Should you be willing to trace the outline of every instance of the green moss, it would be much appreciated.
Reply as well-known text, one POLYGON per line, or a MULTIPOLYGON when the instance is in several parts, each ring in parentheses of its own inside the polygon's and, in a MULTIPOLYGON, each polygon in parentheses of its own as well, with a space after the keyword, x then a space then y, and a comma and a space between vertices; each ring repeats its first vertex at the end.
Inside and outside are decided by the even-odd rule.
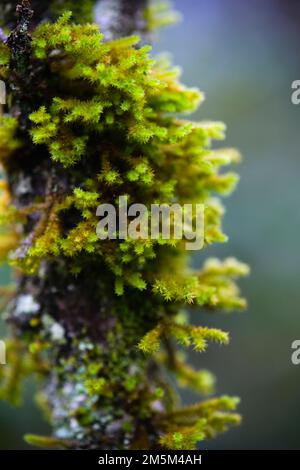
POLYGON ((67 10, 72 10, 75 21, 79 23, 85 23, 92 22, 93 18, 93 8, 96 0, 73 1, 75 0, 51 0, 51 7, 54 14, 60 15, 67 10))
MULTIPOLYGON (((218 122, 194 122, 178 117, 194 112, 203 100, 203 93, 181 85, 179 71, 163 60, 154 60, 148 46, 140 47, 137 36, 106 42, 96 25, 86 24, 90 11, 90 2, 81 2, 71 20, 71 13, 65 11, 56 23, 42 23, 32 33, 30 60, 41 74, 41 86, 24 121, 8 116, 0 118, 0 159, 7 173, 6 199, 12 196, 17 203, 11 213, 5 203, 0 206, 6 220, 19 232, 16 250, 8 243, 3 245, 11 263, 24 273, 24 283, 10 314, 10 319, 22 340, 36 359, 32 370, 38 372, 43 384, 43 407, 47 406, 55 437, 48 440, 49 445, 83 448, 159 448, 192 449, 199 441, 240 422, 235 412, 236 400, 227 397, 200 403, 190 408, 179 408, 164 374, 167 368, 178 380, 179 384, 206 394, 213 392, 214 378, 206 371, 193 371, 175 347, 191 347, 200 352, 205 351, 210 341, 227 345, 230 336, 221 330, 191 325, 181 314, 183 307, 200 306, 223 310, 244 309, 245 301, 240 295, 235 279, 247 274, 249 268, 233 259, 207 261, 199 271, 189 269, 183 240, 99 240, 96 234, 97 223, 96 208, 101 203, 117 204, 119 196, 126 194, 129 202, 142 202, 148 207, 154 203, 205 203, 205 246, 227 240, 222 230, 223 208, 218 198, 234 189, 238 178, 236 174, 223 168, 239 161, 239 153, 231 149, 213 150, 213 140, 223 139, 225 126, 218 122), (17 182, 31 181, 25 189, 19 190, 17 182), (82 24, 74 24, 80 14, 82 24)), ((1 45, 0 65, 7 68, 10 49, 1 45)), ((47 438, 28 437, 30 442, 47 446, 47 438)), ((14 98, 14 89, 11 85, 10 99, 14 98)), ((61 8, 59 1, 54 8, 61 8)))

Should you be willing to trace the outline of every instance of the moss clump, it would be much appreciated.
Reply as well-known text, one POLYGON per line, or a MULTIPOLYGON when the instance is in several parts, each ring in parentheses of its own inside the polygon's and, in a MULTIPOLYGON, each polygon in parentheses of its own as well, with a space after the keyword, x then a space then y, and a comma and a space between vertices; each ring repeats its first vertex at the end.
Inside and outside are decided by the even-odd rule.
MULTIPOLYGON (((198 90, 185 88, 179 81, 179 72, 164 61, 152 59, 149 46, 139 47, 137 36, 105 42, 97 25, 73 23, 71 12, 65 12, 55 23, 42 23, 32 33, 16 30, 7 45, 0 45, 1 75, 10 85, 10 112, 0 119, 0 156, 6 175, 10 207, 1 204, 6 229, 19 232, 14 239, 15 249, 7 245, 7 232, 0 241, 12 264, 21 270, 17 293, 10 307, 9 319, 15 333, 35 359, 33 370, 39 374, 43 384, 39 398, 53 426, 54 437, 49 438, 48 444, 71 448, 153 449, 158 448, 193 449, 198 441, 214 435, 240 420, 234 412, 237 399, 224 397, 202 402, 190 408, 178 409, 176 398, 167 378, 166 369, 175 376, 181 386, 190 386, 203 394, 213 392, 213 378, 207 371, 197 372, 186 365, 181 350, 177 351, 175 343, 203 352, 211 341, 227 345, 228 334, 219 330, 190 325, 182 311, 185 306, 228 310, 244 308, 235 279, 248 273, 247 267, 233 259, 208 261, 197 272, 188 268, 184 240, 99 240, 96 233, 97 224, 96 207, 104 203, 116 204, 120 196, 127 195, 129 203, 141 202, 148 207, 154 203, 205 203, 205 245, 227 241, 221 227, 223 208, 216 196, 227 194, 236 186, 236 173, 222 171, 223 167, 239 161, 239 154, 231 149, 212 150, 212 140, 224 138, 224 125, 217 122, 195 122, 177 117, 196 110, 204 97, 198 90), (15 95, 16 43, 22 34, 26 36, 26 56, 38 84, 24 106, 20 100, 22 93, 22 70, 18 69, 18 100, 15 95)), ((48 439, 29 436, 29 442, 46 446, 48 439)))

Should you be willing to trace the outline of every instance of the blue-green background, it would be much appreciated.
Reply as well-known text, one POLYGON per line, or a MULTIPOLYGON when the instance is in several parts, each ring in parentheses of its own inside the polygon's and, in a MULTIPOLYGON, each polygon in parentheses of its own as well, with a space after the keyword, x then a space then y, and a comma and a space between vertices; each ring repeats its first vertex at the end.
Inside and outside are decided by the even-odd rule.
MULTIPOLYGON (((155 47, 156 51, 168 50, 173 54, 174 62, 184 68, 183 79, 186 84, 200 87, 207 99, 197 114, 197 118, 223 120, 228 126, 226 145, 238 147, 244 155, 244 162, 240 167, 241 181, 237 191, 226 202, 225 232, 230 236, 229 243, 201 252, 193 262, 198 267, 208 255, 216 255, 222 258, 231 254, 250 264, 252 269, 251 277, 241 282, 243 291, 249 302, 247 313, 227 315, 213 315, 198 311, 193 320, 208 325, 215 325, 231 332, 231 343, 229 347, 211 346, 207 354, 191 356, 195 365, 211 369, 218 376, 218 392, 238 395, 242 398, 241 411, 244 418, 242 426, 233 430, 211 442, 203 444, 204 448, 300 449, 300 417, 300 368, 291 364, 291 342, 300 338, 300 261, 299 244, 300 222, 300 195, 299 184, 300 170, 299 147, 300 107, 291 104, 291 82, 300 78, 300 9, 297 1, 275 0, 176 0, 174 6, 183 13, 183 22, 164 31, 159 42, 155 47)), ((0 404, 0 449, 26 447, 21 438, 25 432, 48 433, 49 429, 32 401, 33 385, 26 386, 24 406, 16 410, 5 404, 0 404)), ((186 394, 185 401, 192 401, 196 397, 186 394)))

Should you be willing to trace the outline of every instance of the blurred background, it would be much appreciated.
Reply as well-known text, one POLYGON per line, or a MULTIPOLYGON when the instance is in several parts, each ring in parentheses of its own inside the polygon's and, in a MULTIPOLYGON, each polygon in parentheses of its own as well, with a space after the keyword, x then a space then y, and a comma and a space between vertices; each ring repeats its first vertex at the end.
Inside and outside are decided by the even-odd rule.
MULTIPOLYGON (((225 231, 229 236, 229 244, 210 248, 196 256, 193 263, 197 267, 209 256, 227 257, 232 255, 251 265, 252 275, 240 283, 250 307, 246 313, 232 314, 211 314, 200 311, 194 314, 194 321, 209 326, 215 326, 231 332, 231 343, 229 347, 211 346, 207 353, 190 357, 195 366, 212 370, 217 376, 217 392, 241 396, 241 409, 243 425, 210 442, 203 443, 201 447, 214 449, 300 449, 300 368, 291 363, 291 343, 300 337, 300 255, 299 244, 300 222, 300 192, 299 188, 300 166, 299 150, 300 146, 300 106, 291 105, 291 83, 300 77, 300 2, 295 0, 174 0, 175 7, 183 14, 183 20, 178 26, 163 30, 154 52, 171 51, 175 64, 182 66, 184 84, 198 86, 206 95, 206 99, 195 118, 221 120, 228 125, 226 146, 234 146, 241 150, 244 160, 239 169, 241 181, 237 191, 225 203, 227 210, 224 222, 225 231)), ((28 448, 21 438, 27 432, 46 434, 50 431, 33 401, 34 385, 27 382, 23 406, 16 410, 6 404, 0 403, 0 449, 13 449, 28 448)), ((7 282, 8 271, 2 268, 1 283, 7 282)), ((184 399, 187 403, 195 400, 193 394, 185 394, 184 399)), ((3 323, 0 329, 0 339, 5 335, 3 323)))

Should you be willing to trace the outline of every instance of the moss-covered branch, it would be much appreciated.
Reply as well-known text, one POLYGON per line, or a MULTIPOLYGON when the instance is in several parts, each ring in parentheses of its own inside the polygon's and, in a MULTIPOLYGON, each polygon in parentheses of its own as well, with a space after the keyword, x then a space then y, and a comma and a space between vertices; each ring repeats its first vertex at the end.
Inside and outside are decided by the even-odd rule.
POLYGON ((53 426, 53 436, 47 438, 28 435, 27 441, 36 445, 69 448, 122 449, 193 448, 199 440, 212 436, 239 422, 239 417, 233 412, 237 404, 235 399, 223 398, 197 404, 191 409, 179 409, 166 370, 177 378, 180 386, 189 386, 203 394, 212 393, 214 381, 208 371, 196 372, 186 363, 179 346, 191 346, 200 353, 212 342, 227 344, 229 335, 217 329, 191 326, 181 310, 189 306, 228 310, 246 307, 236 284, 237 277, 247 274, 247 267, 233 259, 222 262, 211 260, 197 271, 189 270, 184 240, 99 240, 96 234, 97 223, 96 210, 100 203, 116 204, 119 196, 126 194, 130 202, 153 203, 205 203, 205 245, 227 241, 221 226, 223 208, 216 196, 226 194, 235 187, 237 175, 222 168, 239 161, 239 154, 231 149, 212 151, 212 140, 224 138, 224 127, 221 123, 184 121, 177 116, 193 112, 202 100, 202 94, 181 84, 178 72, 166 62, 153 60, 148 46, 141 46, 138 37, 125 35, 138 31, 142 34, 167 21, 164 9, 150 7, 145 0, 112 2, 115 17, 104 0, 100 2, 100 28, 87 22, 92 15, 94 2, 58 1, 33 3, 24 0, 17 7, 17 24, 11 29, 13 15, 9 7, 2 10, 3 26, 9 34, 7 41, 0 44, 0 78, 7 82, 9 93, 6 113, 0 117, 0 157, 5 176, 1 186, 1 219, 0 254, 17 269, 17 288, 7 314, 13 337, 11 344, 14 360, 5 371, 1 396, 6 397, 13 388, 15 403, 21 380, 33 372, 40 380, 39 402, 53 426))

